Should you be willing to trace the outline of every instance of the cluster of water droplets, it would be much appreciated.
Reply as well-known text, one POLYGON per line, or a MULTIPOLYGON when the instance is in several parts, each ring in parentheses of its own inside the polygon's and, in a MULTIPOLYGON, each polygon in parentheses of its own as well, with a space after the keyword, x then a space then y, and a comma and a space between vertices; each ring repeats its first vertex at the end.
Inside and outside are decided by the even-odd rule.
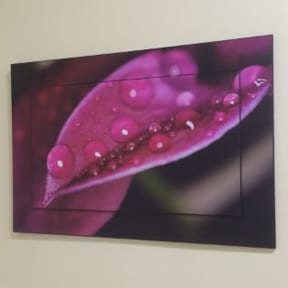
MULTIPOLYGON (((119 145, 117 149, 110 151, 104 143, 99 139, 95 139, 86 143, 83 153, 89 165, 68 183, 69 185, 93 177, 97 176, 104 172, 113 172, 125 164, 139 165, 142 160, 137 154, 137 150, 144 146, 152 153, 165 153, 173 146, 172 139, 177 131, 185 129, 192 132, 200 126, 201 121, 206 115, 197 111, 192 106, 196 96, 190 91, 183 90, 176 98, 176 104, 178 107, 178 112, 167 120, 160 122, 153 121, 146 127, 145 131, 141 131, 138 121, 129 116, 118 116, 112 123, 110 129, 110 135, 119 145)), ((75 157, 72 151, 67 145, 60 144, 52 148, 47 159, 47 166, 50 173, 53 177, 61 179, 69 178, 73 175, 75 163, 75 157)), ((121 101, 131 109, 144 109, 151 101, 153 97, 152 89, 148 79, 139 80, 136 88, 133 81, 123 81, 121 88, 121 101)), ((234 91, 240 91, 239 83, 240 71, 234 79, 234 90, 228 92, 222 95, 218 94, 210 100, 210 108, 212 108, 214 114, 213 121, 220 124, 226 121, 228 112, 239 105, 241 99, 239 93, 234 91)), ((247 96, 253 99, 257 94, 257 89, 261 88, 269 82, 265 68, 257 66, 252 66, 241 71, 242 88, 247 96)), ((110 109, 115 113, 119 110, 119 106, 114 106, 110 109)), ((98 94, 95 100, 99 101, 98 94)))

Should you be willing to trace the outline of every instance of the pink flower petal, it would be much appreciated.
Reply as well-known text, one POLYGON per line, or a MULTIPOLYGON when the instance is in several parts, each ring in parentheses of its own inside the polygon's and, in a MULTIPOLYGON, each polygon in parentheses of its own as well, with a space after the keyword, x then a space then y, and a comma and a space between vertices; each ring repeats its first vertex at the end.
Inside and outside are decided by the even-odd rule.
MULTIPOLYGON (((178 49, 166 52, 149 52, 137 57, 121 67, 92 89, 76 108, 64 125, 54 148, 60 145, 66 145, 70 149, 75 160, 73 164, 73 173, 65 178, 56 177, 52 173, 48 173, 44 205, 46 206, 58 196, 130 176, 147 169, 172 162, 188 156, 206 147, 221 137, 251 112, 268 92, 271 86, 271 73, 268 67, 257 65, 246 67, 242 70, 224 74, 216 84, 202 84, 198 78, 196 61, 184 50, 178 49), (84 148, 91 139, 100 139, 109 152, 95 163, 87 161, 84 148), (155 137, 155 132, 150 125, 157 125, 157 132, 162 132, 155 137), (134 164, 134 158, 140 158, 142 162, 134 164), (145 79, 138 76, 145 75, 145 79)), ((64 163, 64 158, 59 157, 55 162, 64 163)))

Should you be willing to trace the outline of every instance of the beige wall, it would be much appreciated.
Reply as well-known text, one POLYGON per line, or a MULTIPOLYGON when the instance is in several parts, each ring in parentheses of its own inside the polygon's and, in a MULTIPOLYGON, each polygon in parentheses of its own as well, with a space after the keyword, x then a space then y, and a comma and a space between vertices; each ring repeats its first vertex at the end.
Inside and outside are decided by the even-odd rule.
POLYGON ((150 287, 256 287, 288 287, 288 162, 288 128, 288 4, 287 0, 243 0, 237 1, 227 0, 179 0, 175 1, 137 0, 86 0, 79 1, 65 0, 0 0, 0 128, 1 133, 0 144, 0 284, 0 288, 37 287, 123 287, 127 288, 150 287), (144 48, 223 39, 269 33, 273 33, 275 37, 275 104, 276 150, 276 195, 278 248, 275 252, 253 249, 181 244, 99 239, 85 239, 77 237, 67 237, 15 234, 11 232, 12 221, 11 198, 11 137, 10 92, 10 63, 26 61, 87 55, 144 48))

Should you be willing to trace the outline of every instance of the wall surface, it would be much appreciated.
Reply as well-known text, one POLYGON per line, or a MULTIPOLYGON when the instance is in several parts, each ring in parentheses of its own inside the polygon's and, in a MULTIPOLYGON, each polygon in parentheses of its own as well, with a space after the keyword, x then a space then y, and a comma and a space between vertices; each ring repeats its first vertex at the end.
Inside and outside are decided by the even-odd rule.
POLYGON ((0 0, 0 93, 1 97, 0 114, 0 160, 0 288, 37 287, 118 287, 166 287, 275 287, 279 288, 288 287, 288 231, 287 227, 288 211, 288 160, 287 154, 288 140, 287 132, 288 114, 288 83, 287 78, 288 56, 288 0, 245 0, 239 1, 223 0, 213 1, 173 0, 167 1, 147 0, 143 1, 131 0, 88 0, 80 1, 58 0, 43 1, 35 0, 0 0), (277 247, 276 251, 199 245, 101 239, 86 239, 78 237, 69 237, 16 234, 12 234, 11 136, 10 63, 97 54, 121 51, 250 36, 273 33, 275 42, 275 115, 276 185, 277 247))

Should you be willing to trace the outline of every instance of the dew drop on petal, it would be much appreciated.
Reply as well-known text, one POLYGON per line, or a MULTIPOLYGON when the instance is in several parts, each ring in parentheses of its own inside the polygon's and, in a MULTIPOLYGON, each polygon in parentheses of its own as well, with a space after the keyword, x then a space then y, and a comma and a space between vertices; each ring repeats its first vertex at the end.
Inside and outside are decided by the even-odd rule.
POLYGON ((179 94, 176 99, 176 104, 180 107, 188 107, 192 105, 194 100, 195 100, 195 96, 192 92, 188 91, 184 91, 180 93, 179 94))
POLYGON ((215 117, 214 115, 214 120, 217 122, 221 123, 225 121, 226 117, 226 114, 223 112, 216 112, 215 117))
POLYGON ((171 65, 169 69, 169 75, 174 76, 179 75, 181 72, 179 66, 178 66, 174 64, 175 65, 171 65))
POLYGON ((91 141, 86 144, 84 150, 85 157, 88 162, 92 162, 100 160, 108 151, 107 147, 104 144, 104 143, 99 140, 93 140, 95 141, 91 141))
POLYGON ((131 80, 123 81, 121 84, 121 98, 124 103, 131 108, 137 109, 141 109, 147 106, 152 98, 151 84, 149 80, 145 79, 140 79, 142 80, 131 80))
POLYGON ((150 130, 148 131, 152 134, 160 132, 162 128, 161 124, 157 122, 154 122, 150 124, 148 129, 150 130))
POLYGON ((170 138, 163 134, 161 134, 160 133, 152 136, 149 140, 149 145, 148 143, 149 149, 150 151, 154 153, 163 152, 167 151, 171 146, 171 142, 170 138))
POLYGON ((116 161, 112 160, 108 162, 107 165, 107 169, 110 171, 115 171, 117 169, 117 165, 118 166, 116 161))
POLYGON ((189 108, 179 111, 175 116, 175 124, 176 128, 185 128, 187 127, 193 130, 196 127, 194 126, 195 122, 197 122, 200 117, 199 113, 192 109, 187 109, 189 108))
POLYGON ((140 164, 141 164, 142 160, 142 158, 137 156, 133 156, 133 157, 129 159, 128 163, 133 165, 136 166, 140 164))
POLYGON ((93 164, 90 168, 89 166, 89 171, 90 175, 94 176, 98 176, 100 170, 98 166, 94 165, 93 164))
POLYGON ((267 84, 270 83, 271 79, 271 72, 266 67, 259 65, 252 65, 254 66, 249 66, 240 71, 235 77, 233 83, 235 90, 251 90, 258 89, 267 84))
POLYGON ((135 150, 136 146, 137 145, 133 142, 129 142, 126 146, 127 147, 125 147, 127 152, 133 152, 135 150))
POLYGON ((211 100, 211 104, 213 107, 217 107, 216 108, 221 106, 223 101, 223 96, 221 95, 216 95, 212 97, 211 100))
POLYGON ((229 93, 224 96, 223 102, 223 106, 229 108, 229 107, 233 107, 237 105, 238 105, 239 101, 239 94, 232 92, 234 93, 229 93))
POLYGON ((139 132, 139 127, 136 121, 131 118, 127 116, 123 116, 118 118, 112 123, 110 131, 111 135, 115 141, 122 143, 130 140, 134 138, 139 132))
POLYGON ((64 145, 57 145, 51 149, 48 155, 47 160, 47 167, 49 172, 53 177, 58 178, 66 178, 72 175, 74 168, 74 155, 68 146, 64 145))
POLYGON ((256 93, 254 92, 248 92, 247 96, 252 100, 256 98, 256 93))

